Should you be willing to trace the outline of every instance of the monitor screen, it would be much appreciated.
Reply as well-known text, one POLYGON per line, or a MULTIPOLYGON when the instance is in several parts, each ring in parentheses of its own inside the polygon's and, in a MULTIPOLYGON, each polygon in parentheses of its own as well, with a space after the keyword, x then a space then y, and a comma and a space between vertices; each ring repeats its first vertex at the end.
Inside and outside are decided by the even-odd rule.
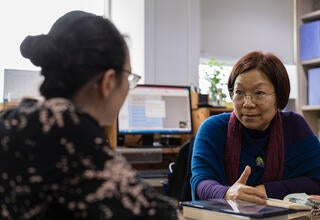
POLYGON ((192 133, 192 117, 191 104, 190 87, 186 86, 149 85, 139 85, 134 89, 129 91, 129 93, 120 111, 118 119, 118 133, 121 134, 188 134, 192 133))

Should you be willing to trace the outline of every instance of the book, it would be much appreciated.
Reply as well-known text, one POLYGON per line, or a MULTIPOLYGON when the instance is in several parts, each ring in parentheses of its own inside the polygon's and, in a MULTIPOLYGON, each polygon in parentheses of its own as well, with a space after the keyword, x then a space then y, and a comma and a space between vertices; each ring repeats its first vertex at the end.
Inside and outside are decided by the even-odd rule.
POLYGON ((261 205, 244 201, 238 200, 212 199, 208 200, 204 200, 188 201, 181 202, 183 216, 186 218, 206 220, 216 219, 223 220, 235 220, 240 219, 253 220, 257 219, 276 220, 283 220, 288 219, 288 215, 295 212, 294 210, 285 208, 265 205, 261 205))
POLYGON ((298 200, 296 197, 295 200, 296 202, 293 202, 285 200, 274 199, 268 198, 267 201, 267 205, 276 207, 280 207, 289 209, 298 210, 311 210, 312 208, 312 207, 308 205, 301 202, 301 203, 298 202, 300 199, 298 200))

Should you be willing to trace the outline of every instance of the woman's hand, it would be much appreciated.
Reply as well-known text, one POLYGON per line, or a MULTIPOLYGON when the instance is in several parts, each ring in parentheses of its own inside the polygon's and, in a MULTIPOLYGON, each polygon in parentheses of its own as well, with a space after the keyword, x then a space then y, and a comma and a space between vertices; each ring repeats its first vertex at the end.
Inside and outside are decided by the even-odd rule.
POLYGON ((243 172, 240 177, 229 189, 226 193, 224 198, 227 199, 238 200, 242 200, 256 203, 261 204, 266 204, 266 200, 267 196, 263 185, 260 185, 256 187, 247 186, 246 183, 251 173, 251 169, 250 166, 246 166, 245 170, 243 172))
POLYGON ((259 191, 264 194, 266 194, 266 190, 264 185, 262 184, 254 187, 259 191))

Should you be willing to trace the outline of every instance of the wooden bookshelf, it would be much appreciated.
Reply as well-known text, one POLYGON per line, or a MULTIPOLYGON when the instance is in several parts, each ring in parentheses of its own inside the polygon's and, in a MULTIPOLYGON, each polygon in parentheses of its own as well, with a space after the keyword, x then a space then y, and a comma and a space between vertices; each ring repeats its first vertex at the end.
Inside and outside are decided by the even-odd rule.
POLYGON ((199 107, 201 108, 194 109, 193 112, 193 120, 194 136, 197 132, 199 127, 203 121, 207 118, 212 115, 220 114, 225 112, 229 112, 233 111, 233 108, 227 107, 199 107))
POLYGON ((297 0, 296 3, 296 22, 297 30, 296 34, 297 40, 297 59, 298 81, 298 91, 297 108, 298 112, 302 114, 308 123, 315 134, 320 135, 320 105, 313 106, 308 104, 308 70, 311 68, 315 68, 320 67, 320 57, 308 60, 301 61, 300 56, 300 28, 303 24, 317 20, 320 20, 320 9, 314 9, 314 0, 297 0))

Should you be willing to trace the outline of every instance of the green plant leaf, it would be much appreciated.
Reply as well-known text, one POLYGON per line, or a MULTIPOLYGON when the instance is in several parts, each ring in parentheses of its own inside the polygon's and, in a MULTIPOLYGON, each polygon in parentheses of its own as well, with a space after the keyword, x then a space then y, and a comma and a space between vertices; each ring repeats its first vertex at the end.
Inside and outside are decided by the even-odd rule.
POLYGON ((209 89, 211 98, 216 100, 220 98, 221 99, 223 99, 219 101, 222 101, 228 96, 221 91, 223 91, 221 87, 226 86, 224 82, 223 85, 221 82, 222 78, 224 75, 223 71, 223 67, 225 63, 223 62, 218 61, 213 58, 212 58, 207 61, 202 63, 209 66, 211 70, 209 71, 205 71, 205 77, 204 77, 209 83, 210 84, 209 89))

